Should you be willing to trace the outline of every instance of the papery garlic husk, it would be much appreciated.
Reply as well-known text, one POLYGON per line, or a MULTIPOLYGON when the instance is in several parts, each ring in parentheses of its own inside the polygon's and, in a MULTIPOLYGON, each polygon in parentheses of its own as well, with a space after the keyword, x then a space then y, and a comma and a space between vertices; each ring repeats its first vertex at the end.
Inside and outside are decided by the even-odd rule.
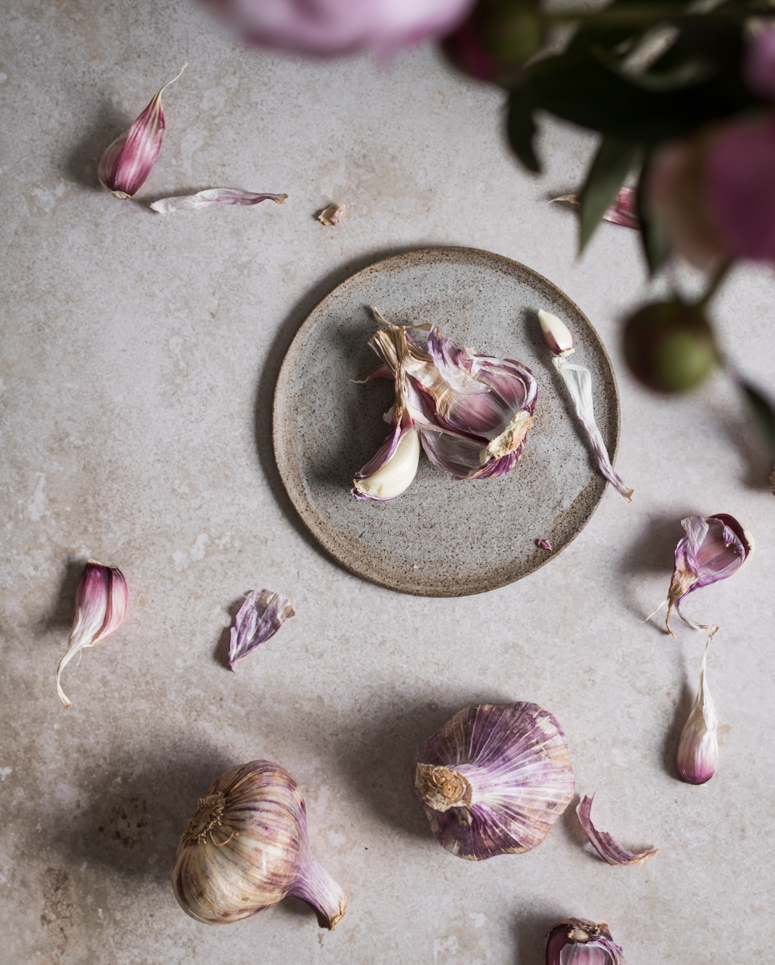
POLYGON ((272 637, 279 629, 285 620, 295 615, 291 602, 277 593, 265 589, 260 591, 250 591, 246 594, 245 599, 235 618, 235 626, 230 630, 229 665, 233 670, 235 662, 245 656, 272 637))
POLYGON ((116 138, 104 152, 99 162, 97 172, 100 183, 119 199, 131 198, 142 187, 150 173, 161 149, 165 122, 161 101, 163 91, 181 75, 187 65, 184 64, 177 76, 159 89, 145 109, 127 130, 116 138))
POLYGON ((546 965, 624 965, 623 951, 613 940, 606 923, 595 923, 581 918, 572 918, 553 927, 546 938, 546 965))
POLYGON ((481 860, 500 854, 525 852, 540 844, 573 798, 574 780, 565 735, 553 715, 534 704, 519 702, 501 706, 479 705, 460 710, 438 733, 423 744, 416 755, 414 765, 415 788, 437 841, 450 852, 468 860, 481 860))
POLYGON ((318 214, 317 219, 322 225, 337 227, 345 214, 346 210, 346 206, 333 203, 329 205, 318 214))
MULTIPOLYGON (((638 230, 640 223, 637 213, 637 206, 636 189, 632 187, 621 187, 613 204, 608 208, 603 216, 603 220, 618 225, 638 230)), ((575 194, 561 196, 551 199, 550 203, 559 202, 566 202, 578 208, 580 204, 580 197, 575 194)))
POLYGON ((220 206, 253 206, 267 200, 272 200, 279 205, 283 205, 288 196, 287 194, 254 193, 240 189, 228 188, 212 188, 203 190, 192 195, 170 197, 157 200, 150 205, 151 209, 163 215, 167 215, 179 211, 189 211, 220 206))
POLYGON ((601 859, 612 865, 642 865, 659 850, 655 848, 647 849, 640 852, 633 852, 619 845, 609 833, 600 831, 596 828, 591 819, 591 809, 594 797, 585 795, 581 800, 576 810, 581 825, 591 844, 601 859))
POLYGON ((227 770, 214 781, 205 797, 199 800, 197 810, 180 839, 172 882, 175 895, 183 910, 198 921, 210 924, 229 924, 264 911, 288 895, 300 898, 314 909, 321 927, 334 929, 346 911, 346 895, 312 856, 308 842, 305 805, 299 787, 285 769, 268 761, 258 760, 227 770))
POLYGON ((388 327, 376 333, 369 344, 403 388, 406 406, 430 460, 459 479, 488 478, 505 474, 515 466, 524 450, 537 399, 537 384, 530 370, 517 361, 481 355, 468 348, 458 348, 434 326, 429 330, 427 350, 422 349, 405 328, 388 323, 374 308, 375 316, 388 327))
POLYGON ((72 703, 61 688, 61 674, 64 668, 78 652, 85 648, 96 646, 119 628, 125 616, 128 603, 128 590, 125 578, 117 567, 106 566, 93 560, 88 560, 76 591, 74 621, 67 650, 59 662, 56 674, 57 692, 64 706, 69 708, 72 703))
POLYGON ((666 630, 674 637, 669 621, 673 606, 683 621, 694 629, 705 630, 712 626, 697 624, 682 613, 680 605, 685 597, 695 590, 731 576, 741 567, 753 550, 753 538, 734 517, 727 514, 718 514, 706 518, 699 515, 687 517, 681 521, 686 534, 676 546, 674 570, 667 598, 666 630))
POLYGON ((567 357, 575 351, 572 335, 565 324, 556 316, 543 310, 539 310, 538 317, 546 341, 554 356, 553 360, 555 367, 562 377, 571 396, 577 417, 589 440, 598 469, 620 494, 630 501, 634 490, 627 486, 614 468, 608 453, 604 440, 595 420, 591 373, 585 367, 568 362, 567 357))
POLYGON ((708 649, 712 633, 702 657, 699 690, 689 717, 682 731, 677 754, 677 772, 682 781, 696 785, 707 783, 714 776, 718 762, 718 719, 714 704, 707 683, 706 666, 708 649))

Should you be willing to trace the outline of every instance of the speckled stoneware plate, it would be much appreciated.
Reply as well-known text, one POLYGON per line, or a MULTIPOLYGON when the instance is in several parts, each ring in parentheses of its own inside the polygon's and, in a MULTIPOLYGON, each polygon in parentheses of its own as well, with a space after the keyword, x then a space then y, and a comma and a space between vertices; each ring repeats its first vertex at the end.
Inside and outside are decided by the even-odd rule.
POLYGON ((574 332, 577 346, 575 360, 589 368, 593 377, 597 421, 612 457, 618 444, 619 418, 618 393, 610 360, 595 330, 577 306, 546 278, 505 257, 472 248, 444 247, 418 250, 386 258, 354 274, 318 303, 299 330, 286 355, 276 386, 273 419, 274 448, 280 474, 294 507, 319 543, 350 572, 400 592, 430 596, 460 596, 497 588, 530 574, 567 546, 590 519, 607 485, 593 464, 587 444, 572 415, 569 398, 540 331, 537 312, 541 307, 560 316, 574 332), (360 383, 376 365, 376 357, 366 343, 378 327, 370 306, 398 325, 435 323, 445 335, 484 354, 516 359, 530 367, 538 382, 538 401, 525 452, 516 468, 501 478, 456 482, 422 455, 416 480, 405 494, 384 504, 355 499, 351 494, 352 477, 374 454, 389 430, 382 418, 393 402, 393 383, 383 379, 360 383), (551 541, 551 554, 536 547, 537 537, 551 541))

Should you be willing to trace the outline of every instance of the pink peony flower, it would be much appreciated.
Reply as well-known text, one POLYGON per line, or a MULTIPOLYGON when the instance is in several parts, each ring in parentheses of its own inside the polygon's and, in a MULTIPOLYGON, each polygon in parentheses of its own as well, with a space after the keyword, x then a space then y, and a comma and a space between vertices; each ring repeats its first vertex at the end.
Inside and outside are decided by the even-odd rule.
POLYGON ((472 5, 473 0, 205 0, 218 11, 243 39, 254 44, 325 56, 344 54, 365 47, 371 47, 382 53, 389 53, 401 46, 446 34, 458 25, 472 5))
POLYGON ((775 100, 775 27, 765 26, 749 35, 744 68, 744 75, 749 87, 757 94, 775 100))

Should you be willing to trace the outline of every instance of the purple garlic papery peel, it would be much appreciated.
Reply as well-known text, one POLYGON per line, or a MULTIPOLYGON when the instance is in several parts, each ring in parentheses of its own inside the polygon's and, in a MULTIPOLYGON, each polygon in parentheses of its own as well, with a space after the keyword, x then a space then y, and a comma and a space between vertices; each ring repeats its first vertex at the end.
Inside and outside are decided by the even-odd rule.
MULTIPOLYGON (((633 229, 638 229, 640 223, 637 215, 636 198, 636 190, 631 187, 623 187, 619 191, 614 202, 607 210, 603 216, 603 220, 633 229)), ((551 199, 550 203, 559 202, 566 202, 576 207, 580 206, 580 197, 575 194, 561 196, 551 199)))
POLYGON ((165 124, 165 120, 161 102, 162 92, 171 84, 178 79, 187 65, 184 64, 177 76, 158 91, 145 109, 125 133, 121 134, 105 151, 98 164, 98 177, 101 184, 120 199, 131 198, 142 187, 149 175, 161 149, 165 124))
POLYGON ((414 760, 415 787, 436 838, 443 847, 462 858, 479 861, 499 854, 524 852, 540 844, 571 801, 575 789, 565 735, 553 715, 534 704, 520 702, 501 706, 487 705, 472 706, 460 711, 434 736, 422 745, 414 760))
POLYGON ((81 649, 96 646, 119 628, 125 617, 128 604, 128 590, 126 581, 121 571, 117 567, 107 566, 90 559, 85 567, 76 591, 74 621, 67 650, 59 662, 56 674, 57 693, 65 707, 73 705, 61 687, 61 674, 64 668, 81 649))
POLYGON ((680 605, 685 597, 695 590, 727 578, 739 569, 753 550, 753 539, 735 518, 727 514, 718 514, 706 518, 699 515, 687 517, 681 521, 686 534, 676 546, 674 570, 667 598, 666 630, 674 637, 669 621, 673 606, 683 621, 694 629, 709 629, 711 625, 700 625, 685 617, 681 610, 680 605))
POLYGON ((419 461, 420 449, 419 436, 407 411, 403 408, 390 433, 371 460, 354 477, 353 494, 359 499, 382 502, 395 498, 407 490, 416 476, 419 461))
POLYGON ((552 551, 551 541, 541 538, 535 540, 536 546, 541 549, 548 552, 552 551))
POLYGON ((234 627, 230 630, 229 664, 232 670, 235 662, 245 656, 272 637, 279 629, 285 620, 296 615, 289 600, 272 591, 265 589, 261 591, 251 591, 246 594, 244 602, 236 615, 234 627))
POLYGON ((199 799, 196 812, 188 823, 178 844, 172 883, 176 899, 185 912, 197 921, 208 924, 229 924, 258 914, 290 895, 300 898, 314 909, 321 927, 333 930, 345 913, 347 902, 344 892, 311 854, 308 838, 305 803, 297 783, 285 769, 268 761, 258 760, 226 770, 212 783, 206 796, 199 799))
POLYGON ((388 327, 375 335, 370 344, 381 360, 380 373, 387 368, 394 376, 403 409, 417 429, 428 458, 458 479, 487 478, 502 475, 515 466, 523 452, 536 403, 537 385, 529 370, 516 361, 480 355, 467 348, 458 348, 434 327, 429 331, 427 352, 410 336, 405 328, 391 325, 375 310, 375 316, 388 327))
POLYGON ((677 754, 677 769, 680 779, 688 784, 700 785, 708 782, 714 776, 718 762, 718 720, 714 704, 707 684, 706 667, 708 648, 715 631, 715 627, 706 645, 701 664, 699 690, 689 717, 682 731, 677 754))
POLYGON ((590 372, 584 367, 568 362, 567 357, 575 351, 573 337, 568 328, 556 315, 539 309, 538 318, 547 344, 552 352, 555 367, 563 379, 573 402, 577 418, 588 438, 598 469, 620 494, 630 501, 634 490, 625 484, 614 468, 607 450, 604 440, 595 420, 592 390, 592 378, 590 372))
POLYGON ((591 809, 594 795, 590 796, 585 795, 577 807, 577 814, 582 827, 595 850, 602 859, 611 865, 627 865, 642 864, 652 856, 657 853, 658 849, 648 849, 638 853, 632 852, 624 848, 615 841, 609 833, 598 831, 591 820, 591 809))
POLYGON ((613 940, 607 925, 603 923, 596 923, 577 918, 573 918, 554 926, 549 933, 546 942, 546 965, 624 965, 623 951, 613 940))
POLYGON ((163 215, 186 210, 200 210, 205 208, 221 206, 252 206, 271 199, 281 206, 289 196, 286 194, 258 194, 239 189, 227 188, 213 188, 200 191, 194 195, 169 197, 155 201, 149 206, 155 211, 163 215))

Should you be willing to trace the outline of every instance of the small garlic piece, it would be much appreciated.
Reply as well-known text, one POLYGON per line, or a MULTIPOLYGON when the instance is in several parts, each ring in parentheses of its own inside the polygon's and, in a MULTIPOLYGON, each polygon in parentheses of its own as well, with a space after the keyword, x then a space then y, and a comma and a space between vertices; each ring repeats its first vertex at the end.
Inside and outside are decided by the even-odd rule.
POLYGON ((414 761, 415 787, 438 843, 457 856, 470 860, 482 860, 499 854, 524 852, 540 844, 571 801, 575 786, 565 735, 554 716, 532 703, 514 703, 502 706, 481 705, 464 708, 420 748, 414 761))
POLYGON ((545 339, 550 349, 554 355, 564 358, 575 352, 575 340, 567 326, 555 315, 544 310, 539 310, 538 315, 540 326, 545 339))
POLYGON ((381 446, 377 453, 354 478, 354 495, 358 498, 376 501, 387 501, 404 493, 414 480, 418 468, 420 452, 420 444, 417 430, 410 425, 402 429, 399 423, 381 446))
POLYGON ((607 924, 591 922, 583 919, 572 918, 553 927, 546 938, 546 965, 624 965, 623 950, 613 940, 607 924))
POLYGON ((338 226, 345 214, 346 210, 346 206, 333 203, 328 206, 317 216, 317 220, 325 226, 338 226))
POLYGON ((161 149, 165 122, 161 101, 163 91, 181 76, 188 64, 184 64, 177 76, 157 91, 149 104, 128 129, 112 142, 102 155, 98 165, 98 177, 101 184, 119 199, 131 198, 142 186, 148 177, 161 149))
POLYGON ((715 627, 706 645, 701 664, 699 691, 689 717, 681 734, 677 756, 677 771, 682 781, 696 785, 707 783, 714 776, 718 762, 718 720, 714 704, 707 684, 706 665, 708 648, 715 631, 715 627))
POLYGON ((265 589, 259 592, 251 591, 246 594, 244 602, 235 618, 235 625, 230 631, 229 666, 233 669, 235 662, 245 656, 274 635, 285 620, 296 615, 289 600, 272 591, 265 589))
POLYGON ((119 628, 125 616, 128 602, 128 591, 125 578, 118 568, 104 565, 90 559, 85 567, 76 591, 74 624, 70 636, 68 648, 59 663, 56 674, 57 692, 64 706, 69 708, 72 703, 61 688, 61 674, 64 668, 80 650, 95 646, 119 628))
POLYGON ((176 863, 172 878, 174 895, 184 911, 198 921, 210 924, 229 924, 258 914, 290 895, 300 898, 315 910, 320 926, 333 930, 344 915, 347 902, 345 894, 311 854, 307 833, 305 804, 297 783, 285 769, 268 761, 259 760, 227 770, 214 781, 205 797, 199 800, 196 813, 188 823, 178 844, 176 863))

